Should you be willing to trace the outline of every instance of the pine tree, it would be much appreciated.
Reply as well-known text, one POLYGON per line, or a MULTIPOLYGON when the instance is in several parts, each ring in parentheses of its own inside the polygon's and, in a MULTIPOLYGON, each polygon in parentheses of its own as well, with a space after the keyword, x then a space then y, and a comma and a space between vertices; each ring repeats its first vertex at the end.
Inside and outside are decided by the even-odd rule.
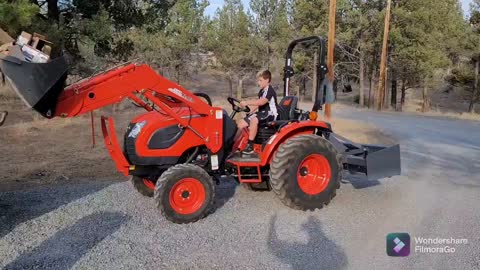
POLYGON ((11 36, 15 36, 24 29, 23 28, 31 25, 35 15, 39 12, 38 6, 34 4, 27 0, 11 1, 4 0, 0 0, 0 27, 10 34, 11 36))
POLYGON ((218 11, 209 28, 208 36, 208 42, 209 46, 217 58, 221 66, 220 68, 226 72, 230 87, 230 96, 233 96, 233 82, 238 80, 239 84, 242 82, 244 76, 259 68, 259 59, 260 45, 259 38, 253 35, 251 22, 248 17, 240 0, 226 0, 224 6, 218 11))
POLYGON ((429 89, 437 82, 442 80, 445 74, 445 69, 450 66, 460 51, 459 42, 462 38, 464 30, 463 15, 458 2, 454 0, 447 0, 439 2, 434 0, 402 0, 395 3, 392 13, 396 23, 392 24, 391 37, 393 46, 391 52, 391 61, 390 65, 402 82, 402 103, 405 90, 410 87, 421 87, 423 96, 422 111, 428 111, 430 107, 429 89))
POLYGON ((274 59, 283 56, 284 51, 292 35, 292 30, 288 21, 288 4, 286 0, 251 0, 250 5, 253 14, 252 18, 254 24, 255 34, 259 37, 262 42, 262 64, 265 68, 270 69, 274 59))
POLYGON ((472 114, 475 110, 475 104, 479 101, 480 97, 479 88, 479 80, 480 58, 480 47, 478 46, 480 43, 480 0, 474 0, 471 6, 470 25, 468 29, 467 42, 467 48, 469 52, 470 56, 475 67, 474 72, 473 89, 472 94, 470 100, 468 111, 472 114))

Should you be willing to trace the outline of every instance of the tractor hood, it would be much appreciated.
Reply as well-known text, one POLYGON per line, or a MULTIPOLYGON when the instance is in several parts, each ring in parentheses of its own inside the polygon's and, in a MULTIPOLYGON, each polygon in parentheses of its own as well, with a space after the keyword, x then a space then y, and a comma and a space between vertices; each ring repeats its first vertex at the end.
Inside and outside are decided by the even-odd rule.
POLYGON ((27 105, 35 110, 45 117, 52 118, 55 114, 55 110, 58 98, 64 88, 67 77, 68 69, 67 63, 64 57, 54 59, 47 63, 33 63, 27 62, 20 58, 11 56, 0 56, 0 70, 4 75, 6 79, 11 85, 13 89, 27 105))

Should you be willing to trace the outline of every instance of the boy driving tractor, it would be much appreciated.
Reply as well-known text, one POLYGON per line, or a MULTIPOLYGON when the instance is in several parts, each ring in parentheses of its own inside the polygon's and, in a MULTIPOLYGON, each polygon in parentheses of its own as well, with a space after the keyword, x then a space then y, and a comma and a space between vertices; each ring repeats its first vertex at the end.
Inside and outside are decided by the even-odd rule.
POLYGON ((237 121, 237 125, 240 132, 243 128, 249 127, 249 138, 247 147, 241 152, 244 154, 252 154, 254 151, 253 142, 257 134, 259 124, 271 121, 275 121, 278 115, 277 108, 278 105, 276 92, 270 84, 271 80, 271 73, 268 69, 257 73, 257 82, 259 87, 261 88, 258 94, 258 99, 254 100, 241 101, 240 106, 244 107, 249 106, 255 106, 258 108, 254 110, 244 118, 237 121))

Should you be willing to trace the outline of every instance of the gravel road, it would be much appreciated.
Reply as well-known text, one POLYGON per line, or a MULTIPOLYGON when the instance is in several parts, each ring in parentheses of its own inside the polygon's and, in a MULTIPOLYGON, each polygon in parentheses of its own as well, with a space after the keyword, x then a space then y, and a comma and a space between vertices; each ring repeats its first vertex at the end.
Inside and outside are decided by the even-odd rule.
POLYGON ((338 113, 341 117, 366 121, 376 125, 399 140, 402 149, 403 175, 371 182, 350 176, 340 189, 337 196, 327 208, 313 212, 300 212, 286 208, 270 192, 249 192, 231 183, 224 183, 218 188, 217 209, 215 213, 194 224, 178 225, 167 222, 157 212, 152 200, 134 192, 129 182, 82 183, 70 186, 60 185, 44 187, 35 190, 0 193, 0 268, 11 269, 206 269, 436 269, 480 269, 480 162, 480 123, 404 115, 358 111, 352 109, 338 113), (467 238, 469 244, 455 246, 455 254, 435 254, 415 253, 413 249, 409 257, 401 258, 387 257, 385 249, 385 236, 392 232, 408 232, 413 237, 467 238))

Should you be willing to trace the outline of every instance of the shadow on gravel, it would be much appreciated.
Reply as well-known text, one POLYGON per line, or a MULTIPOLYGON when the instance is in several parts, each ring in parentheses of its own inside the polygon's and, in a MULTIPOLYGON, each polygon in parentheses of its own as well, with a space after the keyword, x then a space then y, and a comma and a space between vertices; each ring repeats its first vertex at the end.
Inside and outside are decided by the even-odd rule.
POLYGON ((290 265, 292 269, 343 269, 347 267, 348 263, 347 257, 343 250, 332 241, 326 237, 322 230, 321 222, 316 218, 312 216, 309 217, 308 221, 302 224, 302 229, 308 233, 308 242, 306 243, 290 242, 279 239, 276 232, 275 225, 277 217, 275 215, 271 218, 268 239, 268 247, 271 252, 284 263, 290 265))
POLYGON ((215 206, 216 210, 222 207, 234 196, 237 186, 235 180, 231 179, 225 179, 220 182, 220 185, 216 186, 215 206))
POLYGON ((84 217, 74 224, 58 232, 39 246, 27 253, 22 254, 13 262, 7 265, 5 269, 69 269, 83 256, 87 253, 99 243, 119 229, 122 225, 128 221, 129 217, 121 213, 101 212, 84 217))
POLYGON ((377 180, 368 180, 368 179, 366 175, 356 174, 345 173, 343 180, 342 178, 342 183, 349 183, 356 189, 362 189, 371 187, 376 186, 381 184, 381 182, 377 180))
POLYGON ((35 218, 52 211, 64 205, 105 188, 111 184, 103 182, 104 183, 95 183, 68 185, 59 185, 44 187, 35 190, 25 191, 8 192, 0 193, 0 238, 6 235, 18 225, 22 223, 35 218))

